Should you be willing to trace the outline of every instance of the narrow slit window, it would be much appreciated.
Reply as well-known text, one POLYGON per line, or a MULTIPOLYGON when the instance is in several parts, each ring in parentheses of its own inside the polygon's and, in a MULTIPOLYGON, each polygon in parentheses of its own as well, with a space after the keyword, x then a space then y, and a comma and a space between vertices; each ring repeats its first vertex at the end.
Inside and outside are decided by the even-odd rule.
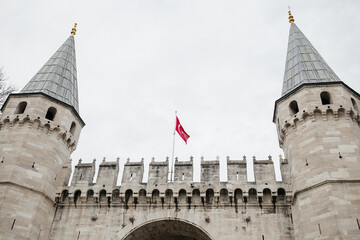
POLYGON ((351 100, 353 106, 356 111, 359 111, 358 106, 356 102, 352 97, 351 100))
POLYGON ((74 135, 76 128, 76 123, 74 122, 72 122, 69 132, 73 135, 74 135))
POLYGON ((182 182, 184 179, 184 173, 182 173, 182 182))
POLYGON ((293 115, 299 112, 299 110, 298 106, 297 101, 293 100, 295 101, 292 101, 289 105, 290 111, 292 115, 293 115))

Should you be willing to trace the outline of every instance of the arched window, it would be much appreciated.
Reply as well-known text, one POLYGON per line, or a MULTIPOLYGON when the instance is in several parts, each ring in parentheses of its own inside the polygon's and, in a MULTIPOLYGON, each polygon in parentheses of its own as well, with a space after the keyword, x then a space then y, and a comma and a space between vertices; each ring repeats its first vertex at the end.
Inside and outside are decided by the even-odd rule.
POLYGON ((220 192, 220 202, 223 203, 227 203, 229 199, 228 196, 228 190, 226 189, 221 189, 220 192))
POLYGON ((234 193, 234 199, 236 204, 239 203, 241 203, 243 201, 243 197, 242 190, 240 189, 236 189, 234 193))
POLYGON ((106 190, 101 190, 99 193, 99 201, 102 202, 106 202, 106 190))
POLYGON ((86 201, 89 202, 93 202, 94 191, 90 189, 90 190, 87 191, 87 197, 86 201))
POLYGON ((292 115, 293 115, 299 112, 299 110, 297 102, 294 100, 289 104, 290 111, 292 115))
POLYGON ((115 189, 114 191, 113 189, 112 197, 112 201, 115 202, 119 202, 120 200, 120 193, 119 189, 115 189))
POLYGON ((81 194, 81 192, 82 191, 78 190, 74 193, 74 203, 76 204, 80 198, 81 194))
POLYGON ((75 122, 72 122, 69 132, 73 135, 74 135, 76 127, 76 126, 75 122))
POLYGON ((146 194, 146 190, 142 189, 139 191, 139 203, 144 204, 148 203, 147 202, 146 194))
POLYGON ((263 190, 263 202, 269 204, 272 202, 272 197, 271 190, 267 188, 263 190))
POLYGON ((16 114, 23 114, 26 108, 27 104, 27 102, 23 101, 24 102, 20 102, 17 107, 15 113, 16 114))
POLYGON ((200 192, 199 189, 194 189, 192 193, 192 203, 196 204, 200 204, 201 202, 200 192))
POLYGON ((152 193, 152 203, 156 204, 159 203, 160 203, 160 198, 159 194, 160 196, 159 190, 155 189, 154 189, 152 193))
POLYGON ((352 97, 351 100, 353 106, 356 111, 359 111, 358 106, 356 102, 352 97))
POLYGON ((251 188, 249 191, 249 202, 256 202, 257 200, 257 191, 255 189, 251 188))
POLYGON ((45 118, 52 121, 54 120, 57 110, 53 107, 50 107, 47 112, 45 118))
POLYGON ((179 198, 178 196, 179 202, 180 203, 186 203, 186 198, 187 194, 185 190, 183 189, 182 188, 179 192, 179 198))
POLYGON ((333 104, 332 103, 331 96, 329 92, 323 91, 325 92, 321 92, 320 96, 322 104, 323 105, 333 104))
POLYGON ((68 194, 69 196, 68 190, 63 190, 61 195, 61 199, 63 203, 69 202, 68 201, 68 194))
POLYGON ((284 189, 283 188, 279 188, 277 192, 278 194, 278 201, 280 202, 284 202, 286 199, 286 193, 284 189))
POLYGON ((213 199, 214 195, 214 193, 213 189, 207 189, 206 194, 206 203, 208 204, 212 204, 213 199))
POLYGON ((133 201, 133 191, 131 189, 127 189, 129 190, 126 190, 125 195, 125 202, 126 204, 134 202, 133 201))
POLYGON ((165 199, 166 203, 172 203, 172 201, 173 191, 171 189, 167 189, 165 192, 165 196, 166 198, 165 199))

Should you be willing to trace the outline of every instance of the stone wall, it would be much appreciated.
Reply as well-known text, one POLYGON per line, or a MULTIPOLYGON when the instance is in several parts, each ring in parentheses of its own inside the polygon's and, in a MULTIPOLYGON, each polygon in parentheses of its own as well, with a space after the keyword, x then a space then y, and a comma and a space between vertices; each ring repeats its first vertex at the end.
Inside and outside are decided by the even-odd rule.
MULTIPOLYGON (((256 161, 255 176, 258 176, 256 182, 247 182, 246 175, 246 160, 233 160, 227 159, 228 177, 228 182, 219 182, 219 161, 201 161, 201 182, 193 182, 193 158, 189 161, 175 161, 174 181, 168 181, 169 161, 160 162, 152 161, 149 167, 149 183, 142 183, 144 162, 134 162, 126 161, 124 169, 121 186, 116 186, 114 179, 117 178, 119 162, 102 162, 96 184, 89 180, 73 180, 71 185, 60 188, 56 198, 56 213, 50 239, 136 239, 140 231, 149 231, 150 227, 146 227, 150 223, 160 226, 164 219, 178 222, 173 226, 179 228, 178 233, 183 231, 184 235, 175 235, 181 239, 187 239, 185 233, 189 227, 181 222, 185 222, 193 226, 189 231, 206 233, 212 239, 293 239, 291 208, 292 194, 287 173, 283 177, 284 181, 276 181, 272 159, 256 161), (106 172, 109 180, 105 185, 103 180, 105 176, 102 169, 108 165, 106 172)), ((75 168, 74 176, 79 176, 80 171, 84 176, 94 176, 95 163, 85 163, 79 162, 75 168)), ((151 235, 162 236, 158 231, 171 231, 167 228, 173 224, 166 224, 151 235)), ((286 160, 282 161, 283 166, 287 165, 286 160)))

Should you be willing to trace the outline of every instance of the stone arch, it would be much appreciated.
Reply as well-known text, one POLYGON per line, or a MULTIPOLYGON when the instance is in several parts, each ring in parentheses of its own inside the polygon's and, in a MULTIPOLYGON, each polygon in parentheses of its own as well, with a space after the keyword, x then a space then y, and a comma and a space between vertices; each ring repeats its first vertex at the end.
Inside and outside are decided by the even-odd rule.
POLYGON ((206 192, 206 203, 208 204, 212 204, 214 195, 214 193, 213 189, 207 189, 206 192))
POLYGON ((296 100, 292 100, 294 101, 290 102, 289 106, 290 114, 293 115, 294 115, 299 112, 299 109, 298 104, 296 100))
POLYGON ((73 135, 74 135, 76 128, 76 123, 74 122, 72 122, 70 128, 69 132, 73 135))
POLYGON ((104 189, 100 191, 99 194, 99 201, 102 202, 106 202, 106 189, 105 191, 104 189))
POLYGON ((338 111, 338 118, 341 119, 345 118, 345 109, 343 108, 339 108, 338 111))
POLYGON ((278 198, 277 196, 278 203, 279 202, 285 202, 286 200, 286 192, 283 188, 279 188, 277 191, 278 198))
POLYGON ((236 190, 235 188, 234 194, 234 198, 235 204, 240 203, 244 202, 243 201, 243 193, 241 189, 237 188, 236 190))
POLYGON ((87 192, 86 201, 89 202, 93 202, 94 200, 94 191, 91 189, 90 188, 87 192))
POLYGON ((179 192, 178 202, 181 203, 186 203, 186 200, 187 194, 185 189, 181 189, 179 192))
POLYGON ((176 218, 162 218, 160 219, 152 220, 144 223, 134 228, 125 235, 121 240, 133 240, 137 239, 148 240, 156 239, 167 240, 179 239, 184 240, 215 240, 208 232, 201 227, 189 221, 176 218))
POLYGON ((112 201, 115 202, 120 202, 120 193, 119 189, 115 189, 114 191, 113 189, 112 196, 112 201))
POLYGON ((53 121, 56 115, 57 111, 57 109, 53 107, 49 107, 45 116, 46 119, 53 121))
POLYGON ((229 201, 228 194, 228 190, 224 188, 220 190, 220 203, 228 203, 229 201))
POLYGON ((141 189, 140 191, 139 189, 139 203, 142 204, 146 204, 147 202, 146 194, 146 190, 145 189, 141 189))
POLYGON ((16 108, 15 113, 16 114, 22 114, 24 113, 27 106, 27 102, 25 101, 23 101, 19 103, 16 108))
POLYGON ((201 203, 200 190, 198 189, 194 189, 192 193, 192 203, 196 204, 200 204, 201 203))
POLYGON ((256 203, 257 201, 257 193, 256 189, 252 188, 249 190, 249 202, 252 203, 256 203))
POLYGON ((326 91, 322 91, 324 92, 321 92, 320 96, 322 105, 325 105, 332 104, 332 99, 330 93, 326 91))
POLYGON ((160 193, 158 189, 154 189, 152 192, 152 203, 154 204, 161 203, 160 198, 160 193))
POLYGON ((263 203, 270 204, 271 204, 272 200, 272 196, 271 191, 269 188, 265 188, 263 191, 263 203))
POLYGON ((359 110, 358 106, 356 102, 352 97, 351 100, 353 106, 356 111, 360 111, 359 110))
POLYGON ((327 116, 327 120, 330 120, 334 119, 334 113, 332 109, 327 109, 326 112, 327 116))
POLYGON ((131 189, 127 189, 125 193, 125 202, 126 206, 128 204, 132 204, 133 202, 133 191, 131 189))
POLYGON ((171 204, 173 200, 172 201, 173 197, 173 191, 171 189, 167 189, 165 192, 165 203, 170 204, 171 204))
POLYGON ((69 199, 69 194, 68 190, 63 190, 61 194, 61 202, 64 203, 68 203, 69 199))
POLYGON ((318 121, 322 120, 322 113, 320 109, 315 109, 313 113, 314 115, 315 120, 318 121))
POLYGON ((81 196, 81 192, 82 191, 79 190, 75 191, 74 196, 74 204, 80 203, 81 202, 80 198, 81 196))

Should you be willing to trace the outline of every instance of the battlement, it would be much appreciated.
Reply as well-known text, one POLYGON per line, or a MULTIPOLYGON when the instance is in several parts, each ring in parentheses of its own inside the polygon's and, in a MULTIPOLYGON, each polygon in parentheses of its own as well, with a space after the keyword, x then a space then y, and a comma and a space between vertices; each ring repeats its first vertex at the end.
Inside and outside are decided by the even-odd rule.
POLYGON ((70 186, 63 186, 56 195, 57 202, 64 204, 79 201, 86 204, 89 200, 93 204, 103 203, 130 204, 158 204, 162 203, 199 205, 207 203, 226 204, 240 203, 255 204, 264 203, 273 204, 277 197, 284 203, 293 201, 290 183, 290 175, 287 160, 280 157, 282 175, 283 181, 276 181, 274 167, 271 155, 267 160, 257 160, 253 157, 254 166, 255 182, 247 182, 247 161, 245 155, 242 160, 231 160, 227 157, 228 180, 220 183, 220 170, 219 159, 206 161, 201 157, 201 182, 193 182, 193 157, 188 161, 179 161, 176 157, 174 167, 174 180, 169 182, 169 158, 164 161, 157 161, 153 158, 149 165, 149 179, 147 183, 142 182, 144 171, 144 158, 139 162, 131 162, 129 158, 124 165, 122 180, 120 187, 116 185, 119 168, 119 160, 112 162, 103 161, 99 166, 99 171, 96 183, 92 182, 95 172, 95 160, 91 163, 84 163, 80 160, 75 167, 74 175, 70 186))
POLYGON ((26 127, 35 129, 39 131, 39 132, 43 132, 50 136, 52 135, 57 137, 57 138, 62 140, 65 145, 73 152, 76 149, 77 143, 73 138, 73 134, 69 133, 65 126, 61 125, 58 123, 51 121, 45 119, 40 117, 31 115, 19 114, 6 115, 6 117, 3 113, 0 117, 0 130, 11 129, 17 127, 24 128, 26 127))

